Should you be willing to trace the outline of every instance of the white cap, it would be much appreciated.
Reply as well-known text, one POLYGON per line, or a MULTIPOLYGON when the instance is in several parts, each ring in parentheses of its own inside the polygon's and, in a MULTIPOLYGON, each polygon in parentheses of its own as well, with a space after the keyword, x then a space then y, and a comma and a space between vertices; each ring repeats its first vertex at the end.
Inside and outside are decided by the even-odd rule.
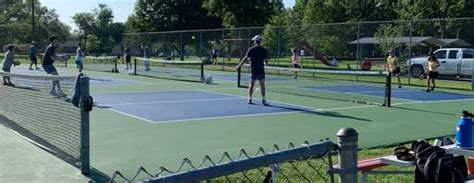
POLYGON ((261 41, 262 39, 263 38, 259 35, 255 35, 252 39, 254 41, 261 41))

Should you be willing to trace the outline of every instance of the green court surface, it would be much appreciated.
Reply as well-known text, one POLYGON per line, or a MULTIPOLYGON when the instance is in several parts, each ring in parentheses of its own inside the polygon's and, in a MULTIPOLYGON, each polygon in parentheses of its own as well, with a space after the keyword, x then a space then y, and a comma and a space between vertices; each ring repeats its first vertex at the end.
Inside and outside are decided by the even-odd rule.
MULTIPOLYGON (((460 112, 466 109, 474 112, 474 99, 420 101, 393 99, 391 108, 374 105, 369 105, 268 92, 267 97, 270 101, 291 104, 313 109, 309 111, 294 111, 279 113, 269 113, 241 116, 241 115, 210 118, 182 120, 176 122, 154 123, 107 108, 94 108, 90 115, 90 144, 91 166, 104 175, 111 176, 114 171, 119 171, 125 176, 131 178, 136 174, 138 168, 143 166, 151 173, 157 173, 162 165, 173 171, 178 168, 183 158, 187 157, 197 165, 206 154, 215 159, 220 159, 223 152, 229 152, 233 158, 243 148, 254 154, 259 146, 271 151, 273 143, 285 148, 290 141, 298 145, 306 140, 313 143, 325 138, 336 140, 335 134, 340 129, 346 127, 355 128, 359 133, 359 148, 370 148, 405 142, 422 138, 430 138, 454 134, 460 112)), ((214 79, 214 84, 206 85, 200 83, 163 80, 155 78, 128 75, 124 72, 118 73, 86 72, 89 76, 110 78, 127 82, 114 85, 91 85, 91 95, 119 93, 121 94, 166 91, 202 91, 246 98, 247 93, 245 88, 238 88, 235 81, 214 79)), ((34 166, 28 166, 27 162, 12 159, 8 157, 19 157, 23 154, 7 154, 2 162, 9 164, 18 164, 16 172, 41 172, 41 167, 56 165, 60 167, 48 167, 48 169, 59 169, 65 173, 60 176, 80 176, 79 170, 73 171, 63 168, 70 166, 58 159, 40 161, 34 166)), ((8 148, 9 144, 17 142, 23 144, 27 141, 20 140, 2 127, 1 134, 8 133, 9 138, 1 138, 0 149, 8 148)), ((23 145, 29 152, 39 157, 50 157, 47 153, 34 146, 23 145)), ((207 71, 206 74, 227 76, 231 78, 236 77, 236 72, 207 71)), ((10 180, 28 180, 21 175, 8 172, 10 180)), ((183 115, 193 111, 182 111, 178 108, 167 110, 183 115)), ((444 90, 442 92, 472 94, 470 91, 444 90)), ((404 86, 404 88, 422 91, 423 88, 404 86)), ((233 106, 227 106, 223 103, 224 110, 233 110, 233 106)), ((161 111, 154 111, 153 115, 163 115, 161 111)), ((73 73, 73 70, 68 68, 63 71, 73 73)), ((255 94, 257 99, 261 96, 257 90, 255 94)), ((73 181, 83 181, 82 177, 73 181)), ((201 106, 206 109, 206 102, 201 106)), ((29 176, 31 179, 39 177, 29 176)), ((39 180, 50 179, 45 177, 39 180)))

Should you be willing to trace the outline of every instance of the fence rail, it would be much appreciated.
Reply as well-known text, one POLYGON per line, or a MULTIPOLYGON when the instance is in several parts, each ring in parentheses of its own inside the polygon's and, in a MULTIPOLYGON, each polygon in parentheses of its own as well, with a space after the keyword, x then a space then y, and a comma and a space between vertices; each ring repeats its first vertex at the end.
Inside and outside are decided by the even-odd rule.
POLYGON ((283 162, 306 159, 310 159, 316 157, 322 157, 335 150, 335 144, 329 141, 319 143, 310 145, 306 145, 297 148, 266 154, 261 154, 261 155, 240 160, 232 161, 227 163, 212 165, 214 166, 204 167, 189 171, 155 178, 145 181, 151 183, 195 182, 212 179, 245 171, 263 167, 268 167, 271 165, 279 164, 283 162))

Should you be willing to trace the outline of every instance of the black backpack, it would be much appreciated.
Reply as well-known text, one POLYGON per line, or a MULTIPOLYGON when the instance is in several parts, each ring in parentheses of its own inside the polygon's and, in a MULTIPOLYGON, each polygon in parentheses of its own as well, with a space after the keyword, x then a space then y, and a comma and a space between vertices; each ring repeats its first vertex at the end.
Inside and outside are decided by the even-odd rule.
POLYGON ((463 156, 459 156, 455 157, 451 154, 448 154, 445 149, 435 146, 431 145, 425 141, 418 141, 412 144, 412 146, 415 151, 416 164, 415 175, 414 183, 463 183, 467 176, 467 166, 463 156))
POLYGON ((459 156, 455 157, 451 154, 448 154, 444 156, 439 158, 438 163, 435 174, 437 175, 435 178, 435 182, 442 183, 442 182, 453 183, 464 183, 467 177, 467 167, 466 167, 465 160, 463 156, 459 156))

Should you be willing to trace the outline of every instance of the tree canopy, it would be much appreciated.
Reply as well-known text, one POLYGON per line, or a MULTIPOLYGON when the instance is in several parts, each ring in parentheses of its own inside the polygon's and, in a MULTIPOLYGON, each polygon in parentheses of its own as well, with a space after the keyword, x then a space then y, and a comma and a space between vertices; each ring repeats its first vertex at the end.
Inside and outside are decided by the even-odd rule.
POLYGON ((210 15, 217 17, 221 17, 225 27, 249 27, 262 26, 268 23, 271 16, 278 12, 282 10, 284 6, 281 0, 260 0, 256 1, 240 0, 204 0, 203 7, 206 8, 210 15))
POLYGON ((207 12, 202 6, 203 0, 177 0, 173 1, 167 0, 138 0, 135 5, 134 11, 127 21, 127 28, 129 32, 146 32, 167 31, 184 30, 217 28, 221 27, 221 23, 220 18, 210 17, 207 12))
MULTIPOLYGON (((32 0, 29 0, 24 3, 22 1, 14 0, 3 0, 0 4, 0 32, 3 34, 0 37, 0 46, 8 44, 28 44, 33 40, 32 36, 31 7, 32 0)), ((39 43, 45 44, 48 42, 47 39, 50 35, 57 35, 61 39, 65 40, 71 36, 69 27, 60 21, 55 11, 56 10, 51 10, 41 5, 39 1, 35 1, 35 26, 36 38, 39 43)))
POLYGON ((98 52, 109 52, 117 46, 121 44, 122 40, 122 35, 125 30, 125 25, 122 23, 113 22, 114 17, 113 12, 111 8, 104 4, 98 4, 98 8, 96 8, 91 12, 86 12, 78 13, 73 16, 74 23, 76 24, 79 29, 79 37, 85 40, 87 51, 98 52))

